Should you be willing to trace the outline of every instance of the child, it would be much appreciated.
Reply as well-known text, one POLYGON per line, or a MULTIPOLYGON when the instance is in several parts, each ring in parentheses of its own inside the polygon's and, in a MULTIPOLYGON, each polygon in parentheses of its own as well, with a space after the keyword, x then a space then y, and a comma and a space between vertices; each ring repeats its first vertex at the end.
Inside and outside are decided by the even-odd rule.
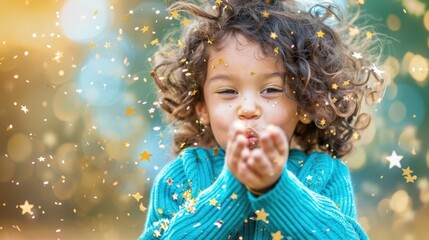
POLYGON ((161 104, 174 128, 174 144, 178 157, 160 172, 153 186, 145 229, 140 239, 341 239, 367 239, 367 235, 357 222, 353 192, 348 169, 338 158, 350 152, 353 140, 359 136, 357 132, 368 125, 368 115, 358 113, 362 99, 376 98, 379 90, 369 88, 368 78, 373 75, 378 82, 374 87, 379 88, 381 80, 369 66, 369 55, 363 59, 361 50, 340 35, 346 28, 331 25, 339 11, 328 5, 319 5, 305 12, 292 1, 259 0, 241 1, 217 1, 204 8, 191 3, 176 2, 169 9, 173 13, 183 12, 194 17, 196 21, 185 27, 181 41, 164 45, 155 56, 155 66, 152 75, 161 93, 161 104))

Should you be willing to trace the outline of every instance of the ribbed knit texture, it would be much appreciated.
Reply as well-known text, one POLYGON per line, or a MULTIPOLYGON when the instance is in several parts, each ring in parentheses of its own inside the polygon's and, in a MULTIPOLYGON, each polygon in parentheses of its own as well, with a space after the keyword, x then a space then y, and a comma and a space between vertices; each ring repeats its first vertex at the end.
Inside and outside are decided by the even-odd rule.
POLYGON ((331 158, 328 154, 316 152, 308 155, 298 150, 291 150, 286 167, 276 186, 267 193, 259 197, 254 196, 235 178, 225 165, 224 158, 224 151, 220 148, 216 156, 212 150, 200 148, 189 148, 180 153, 177 159, 172 162, 159 173, 153 185, 145 229, 139 239, 270 239, 280 234, 285 239, 369 239, 356 220, 356 212, 349 172, 347 168, 340 160, 331 158), (264 219, 262 213, 268 214, 264 219))

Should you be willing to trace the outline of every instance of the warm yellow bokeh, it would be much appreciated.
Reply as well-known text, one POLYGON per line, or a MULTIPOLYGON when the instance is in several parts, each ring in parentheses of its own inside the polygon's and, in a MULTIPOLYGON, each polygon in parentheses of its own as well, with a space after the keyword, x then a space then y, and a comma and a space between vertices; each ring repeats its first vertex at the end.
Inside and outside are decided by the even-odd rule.
POLYGON ((389 16, 387 18, 387 26, 390 30, 394 31, 398 31, 400 29, 401 25, 401 21, 399 17, 397 15, 393 14, 389 14, 389 16))

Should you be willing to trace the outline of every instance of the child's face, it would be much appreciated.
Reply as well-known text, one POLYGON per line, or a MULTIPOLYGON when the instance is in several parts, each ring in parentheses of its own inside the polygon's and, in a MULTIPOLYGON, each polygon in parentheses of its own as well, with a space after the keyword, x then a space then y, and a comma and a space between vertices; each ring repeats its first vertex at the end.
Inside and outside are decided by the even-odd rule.
POLYGON ((285 85, 283 81, 284 70, 279 61, 272 57, 266 57, 260 49, 258 44, 249 41, 241 35, 237 35, 225 39, 224 46, 220 50, 210 49, 206 80, 203 88, 205 103, 197 104, 196 109, 201 121, 205 124, 210 124, 212 131, 217 142, 224 149, 228 140, 228 132, 233 122, 238 121, 242 122, 248 130, 248 147, 253 148, 258 146, 258 137, 263 129, 270 124, 276 125, 283 129, 289 140, 297 124, 298 120, 296 115, 297 105, 295 101, 285 95, 285 85))

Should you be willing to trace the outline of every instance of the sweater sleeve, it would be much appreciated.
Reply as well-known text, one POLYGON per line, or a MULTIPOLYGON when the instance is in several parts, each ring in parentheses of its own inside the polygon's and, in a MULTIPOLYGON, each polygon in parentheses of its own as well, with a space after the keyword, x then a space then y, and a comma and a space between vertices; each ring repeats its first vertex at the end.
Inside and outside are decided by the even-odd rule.
POLYGON ((192 189, 183 191, 185 184, 175 184, 181 181, 190 183, 189 187, 193 186, 185 175, 183 165, 177 163, 171 165, 164 171, 160 173, 158 179, 153 185, 149 206, 150 210, 148 214, 145 229, 139 239, 180 239, 184 237, 187 239, 225 239, 241 228, 248 214, 251 210, 245 187, 238 181, 225 166, 217 179, 206 189, 200 192, 194 200, 191 196, 192 189), (176 194, 180 194, 179 197, 183 199, 183 204, 177 200, 173 200, 178 197, 171 198, 176 194), (174 179, 174 184, 169 184, 167 179, 174 179))
POLYGON ((318 160, 316 156, 310 156, 307 161, 313 161, 313 168, 303 169, 299 174, 301 181, 290 171, 285 168, 284 172, 276 186, 269 192, 257 198, 248 192, 253 211, 258 215, 258 218, 271 234, 279 234, 290 237, 293 239, 340 239, 347 236, 347 239, 368 239, 366 234, 356 221, 356 214, 349 172, 347 168, 341 161, 333 159, 326 155, 320 156, 318 160), (323 181, 324 177, 328 180, 323 181))

